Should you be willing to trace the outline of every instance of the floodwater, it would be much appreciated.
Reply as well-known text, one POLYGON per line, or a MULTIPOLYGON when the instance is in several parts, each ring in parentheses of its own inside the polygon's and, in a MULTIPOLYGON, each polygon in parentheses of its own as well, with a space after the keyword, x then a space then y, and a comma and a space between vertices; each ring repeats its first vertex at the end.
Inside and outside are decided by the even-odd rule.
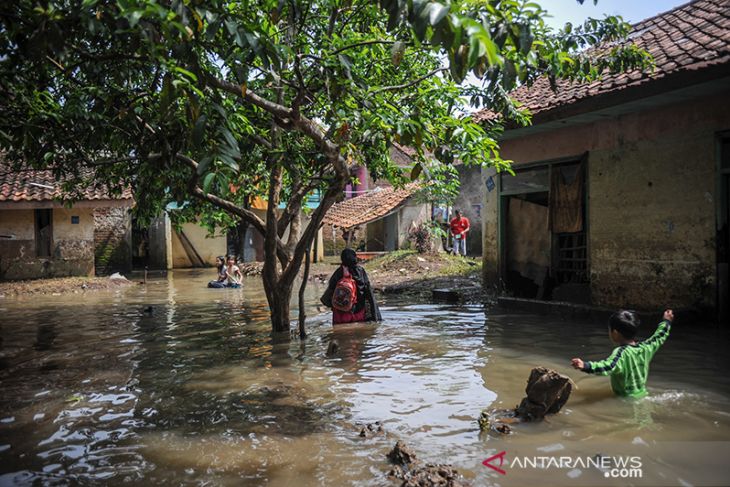
MULTIPOLYGON (((725 465, 672 464, 664 457, 684 446, 710 442, 726 459, 730 450, 730 358, 727 332, 691 326, 675 330, 652 364, 648 398, 636 402, 612 397, 607 378, 593 377, 569 369, 569 358, 601 359, 612 350, 604 325, 484 309, 478 306, 420 305, 391 301, 383 304, 383 323, 332 329, 328 317, 315 307, 320 290, 310 286, 309 335, 305 341, 272 342, 264 295, 258 280, 250 278, 242 290, 205 289, 209 273, 177 271, 169 277, 122 290, 73 295, 0 299, 0 485, 130 484, 161 485, 373 486, 390 485, 385 454, 399 438, 411 446, 425 462, 451 463, 475 485, 627 485, 626 479, 607 484, 602 472, 594 468, 510 470, 505 476, 481 464, 488 457, 505 450, 508 455, 559 452, 564 455, 597 454, 627 445, 642 449, 642 481, 647 485, 703 485, 690 479, 698 467, 724 476, 717 484, 730 484, 725 465), (480 434, 475 420, 483 408, 510 408, 519 403, 531 368, 541 364, 572 376, 579 387, 561 413, 539 424, 519 424, 508 438, 480 434), (361 425, 380 421, 385 432, 370 438, 359 437, 361 425), (327 348, 334 339, 338 351, 327 356, 327 348)), ((653 331, 653 324, 644 324, 644 337, 653 331)))

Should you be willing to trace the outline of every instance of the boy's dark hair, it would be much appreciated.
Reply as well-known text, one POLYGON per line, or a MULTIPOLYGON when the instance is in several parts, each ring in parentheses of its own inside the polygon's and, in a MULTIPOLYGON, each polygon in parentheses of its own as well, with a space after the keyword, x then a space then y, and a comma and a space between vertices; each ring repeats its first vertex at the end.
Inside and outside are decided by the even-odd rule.
POLYGON ((609 317, 609 329, 618 331, 625 339, 631 340, 636 336, 640 322, 638 317, 635 312, 628 310, 620 310, 609 317))

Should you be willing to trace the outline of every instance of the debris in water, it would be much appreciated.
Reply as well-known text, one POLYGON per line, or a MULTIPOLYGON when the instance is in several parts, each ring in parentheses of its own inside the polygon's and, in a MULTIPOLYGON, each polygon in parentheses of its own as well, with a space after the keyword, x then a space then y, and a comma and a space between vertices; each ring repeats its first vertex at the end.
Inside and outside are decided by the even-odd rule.
POLYGON ((338 342, 336 340, 332 340, 329 344, 327 349, 326 354, 327 357, 331 357, 335 355, 338 352, 339 348, 338 342))
POLYGON ((374 423, 370 423, 361 428, 359 436, 363 438, 370 438, 379 434, 383 432, 382 424, 378 421, 374 423))
POLYGON ((537 367, 532 370, 527 382, 526 391, 527 395, 514 410, 482 410, 478 423, 482 431, 491 431, 501 434, 510 434, 512 430, 508 425, 513 423, 543 420, 545 415, 558 413, 567 402, 573 389, 574 384, 570 378, 555 371, 544 367, 537 367))
POLYGON ((420 465, 415 453, 406 444, 399 440, 394 447, 387 455, 388 459, 395 465, 388 475, 393 478, 402 480, 401 487, 434 487, 438 486, 453 487, 465 487, 469 485, 458 472, 451 465, 439 464, 432 464, 420 465))

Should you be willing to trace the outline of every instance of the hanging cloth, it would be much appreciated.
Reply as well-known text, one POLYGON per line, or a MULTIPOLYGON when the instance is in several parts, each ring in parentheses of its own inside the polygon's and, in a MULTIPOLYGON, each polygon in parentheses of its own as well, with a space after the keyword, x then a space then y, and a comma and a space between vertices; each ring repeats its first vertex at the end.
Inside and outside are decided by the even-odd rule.
POLYGON ((584 177, 584 169, 582 161, 577 167, 573 180, 569 184, 564 177, 564 171, 569 167, 553 167, 549 200, 549 227, 553 234, 564 233, 574 233, 583 231, 583 227, 584 177))

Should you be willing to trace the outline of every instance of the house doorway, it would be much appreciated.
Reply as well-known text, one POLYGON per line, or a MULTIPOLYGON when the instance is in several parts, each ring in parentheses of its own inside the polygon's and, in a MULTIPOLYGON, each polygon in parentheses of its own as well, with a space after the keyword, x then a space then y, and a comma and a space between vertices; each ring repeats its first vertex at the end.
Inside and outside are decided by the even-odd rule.
POLYGON ((500 273, 507 290, 517 297, 545 300, 555 300, 590 304, 590 285, 589 281, 585 175, 587 162, 582 157, 522 167, 515 171, 515 175, 500 175, 500 273))
POLYGON ((36 248, 36 257, 50 257, 51 255, 53 237, 52 236, 52 209, 35 209, 35 226, 36 248))

